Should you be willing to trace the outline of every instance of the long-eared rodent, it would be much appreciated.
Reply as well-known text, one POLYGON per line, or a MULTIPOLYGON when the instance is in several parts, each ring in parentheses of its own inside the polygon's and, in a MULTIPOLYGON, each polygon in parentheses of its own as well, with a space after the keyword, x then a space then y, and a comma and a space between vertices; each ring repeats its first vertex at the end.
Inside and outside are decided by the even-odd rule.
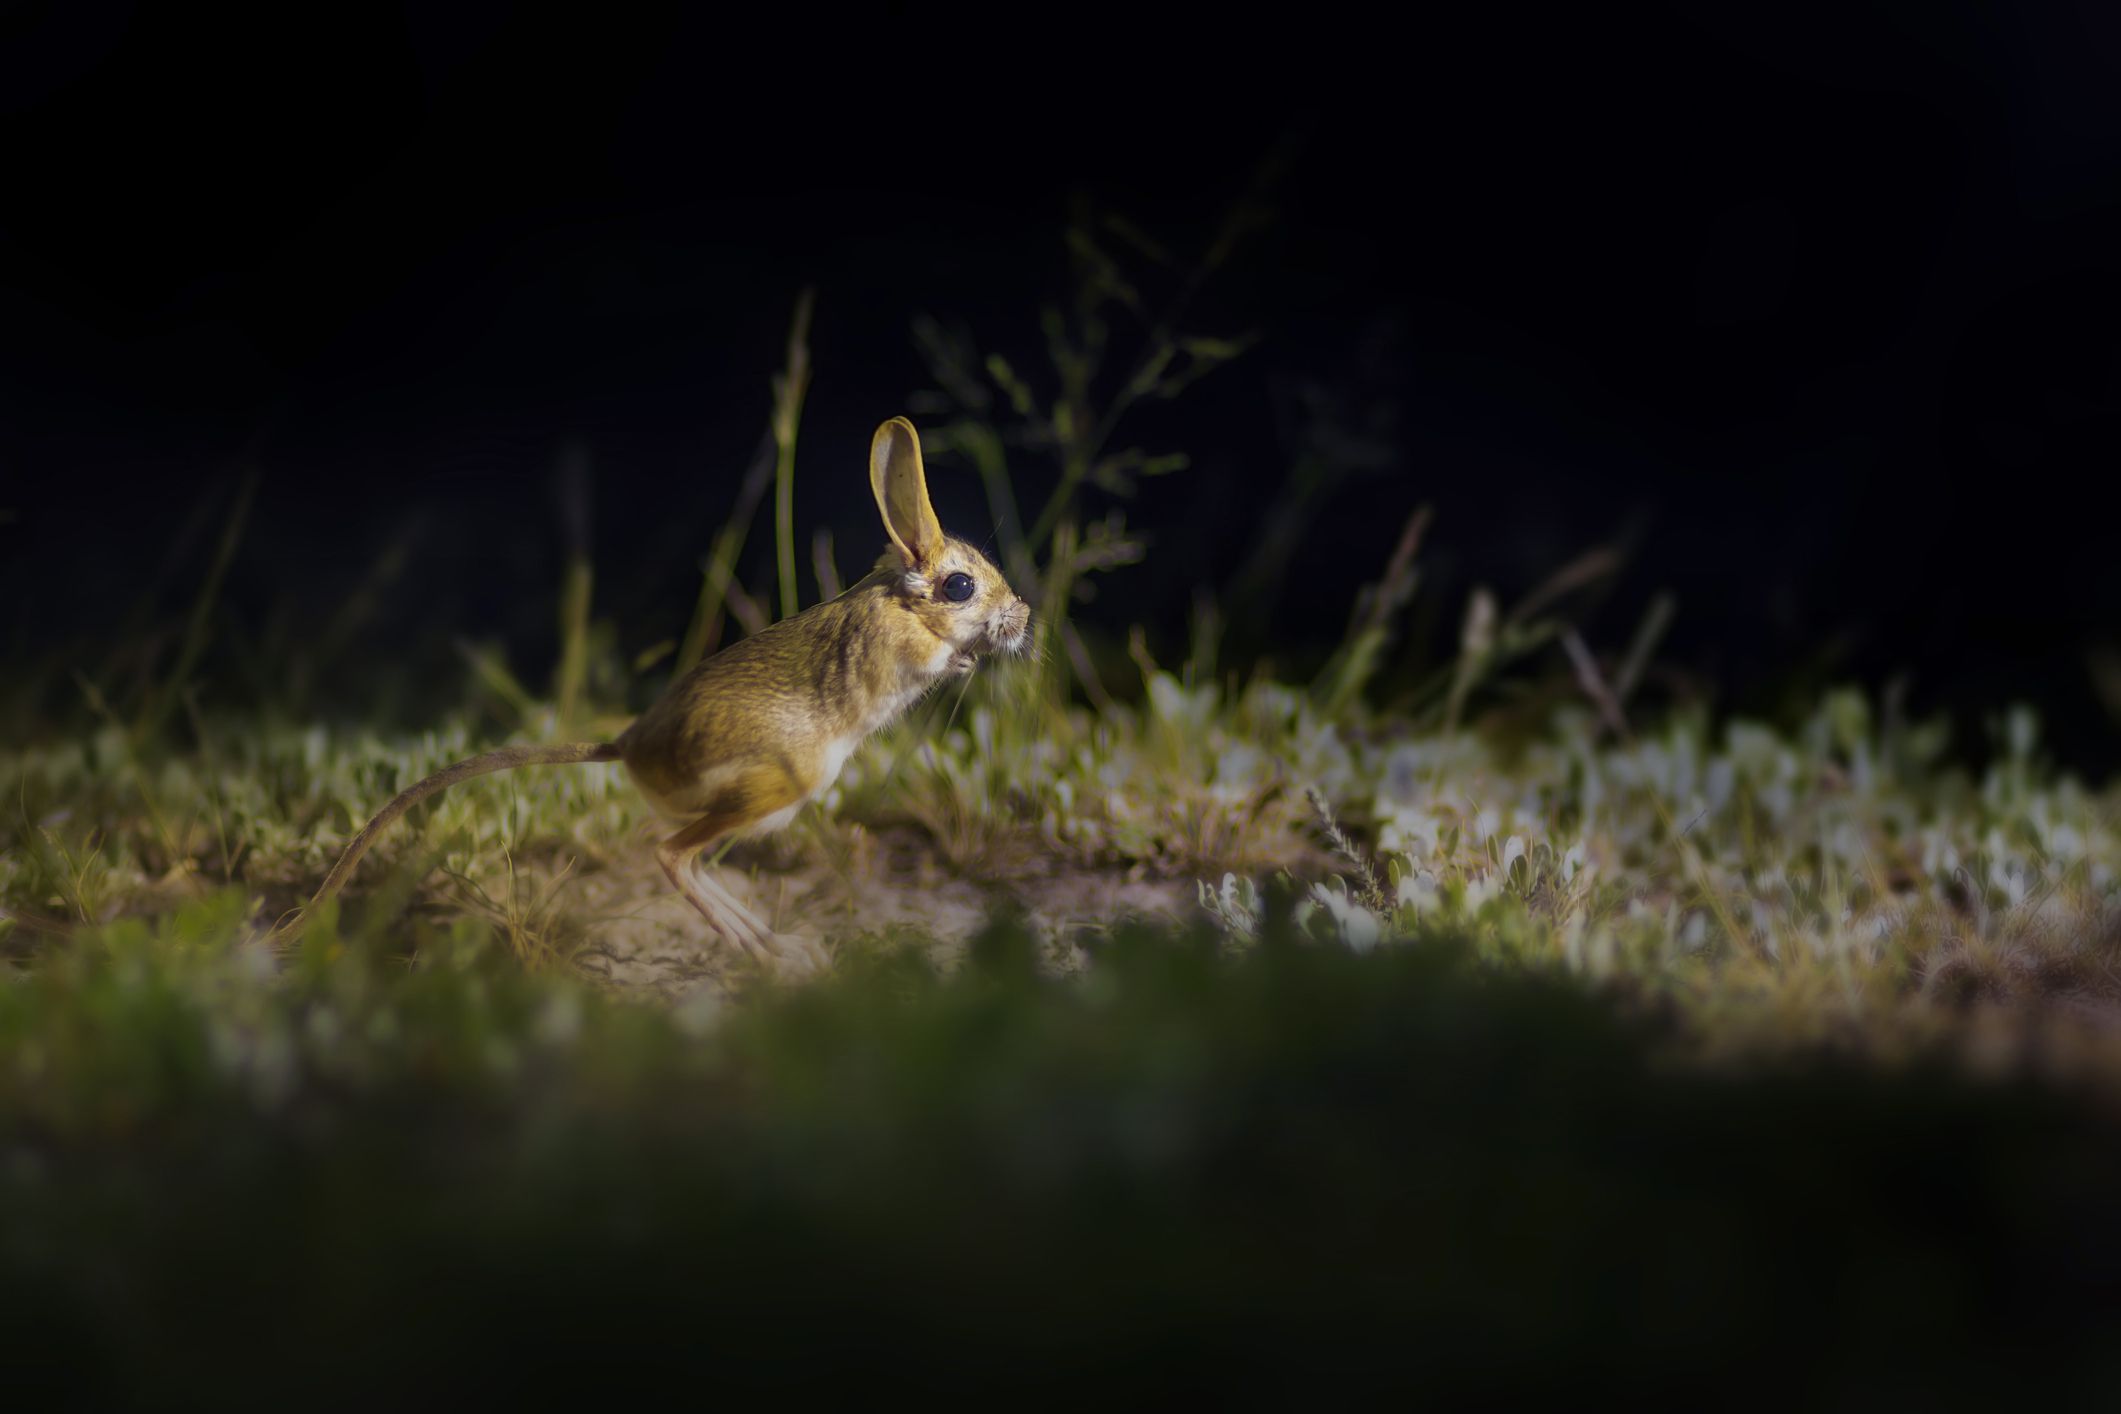
POLYGON ((803 962, 821 968, 827 960, 816 943, 780 939, 711 876, 693 867, 697 855, 732 836, 777 831, 830 786, 854 748, 939 682, 966 673, 990 652, 1022 652, 1028 642, 1030 609, 978 548, 943 534, 930 503, 917 433, 903 417, 884 422, 872 440, 869 477, 891 544, 871 572, 845 592, 719 651, 673 682, 663 696, 612 742, 509 747, 454 764, 401 792, 356 835, 306 908, 275 932, 276 940, 292 939, 315 908, 340 890, 377 836, 414 804, 464 779, 521 766, 620 760, 655 811, 680 826, 656 847, 665 873, 716 932, 766 963, 795 961, 782 943, 799 943, 803 962))

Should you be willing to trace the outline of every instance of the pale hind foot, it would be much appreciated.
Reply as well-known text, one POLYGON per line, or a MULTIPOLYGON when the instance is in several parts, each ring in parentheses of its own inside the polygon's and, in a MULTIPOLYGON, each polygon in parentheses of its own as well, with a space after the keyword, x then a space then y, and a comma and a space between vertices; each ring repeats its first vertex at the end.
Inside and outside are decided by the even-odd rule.
POLYGON ((774 974, 796 977, 816 977, 831 971, 830 956, 817 941, 802 934, 776 934, 711 875, 694 867, 689 851, 658 849, 658 859, 674 886, 695 907, 715 934, 740 946, 754 961, 774 974))
POLYGON ((777 964, 792 976, 816 978, 833 971, 833 962, 830 954, 820 941, 808 933, 769 933, 767 937, 777 959, 777 964))
POLYGON ((762 960, 770 958, 773 971, 791 977, 819 977, 833 970, 830 955, 816 938, 806 933, 774 931, 717 882, 702 877, 702 885, 719 895, 743 931, 743 943, 753 956, 762 960))

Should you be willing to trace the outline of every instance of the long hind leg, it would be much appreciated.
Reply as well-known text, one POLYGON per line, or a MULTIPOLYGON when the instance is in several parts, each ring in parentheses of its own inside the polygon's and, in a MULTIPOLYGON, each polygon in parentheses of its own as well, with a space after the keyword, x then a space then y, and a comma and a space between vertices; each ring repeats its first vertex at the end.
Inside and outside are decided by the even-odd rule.
POLYGON ((784 965, 792 960, 783 942, 796 945, 808 970, 821 970, 830 964, 820 947, 808 940, 779 938, 718 882, 695 868, 695 860, 702 851, 744 828, 769 822, 774 815, 792 812, 805 796, 802 788, 782 770, 762 769, 746 773, 721 794, 707 813, 658 845, 656 857, 673 884, 702 915, 715 932, 737 943, 761 964, 784 965))
POLYGON ((789 961, 790 948, 801 954, 802 963, 807 970, 819 972, 830 969, 830 958, 819 943, 797 934, 777 934, 749 910, 710 873, 696 870, 691 876, 699 889, 713 898, 742 924, 751 930, 759 945, 769 948, 783 962, 789 961))
POLYGON ((763 965, 774 961, 771 951, 763 946, 752 920, 727 907, 725 891, 704 889, 694 866, 698 853, 728 833, 727 821, 712 816, 703 818, 657 844, 656 858, 674 887, 699 911, 713 932, 737 944, 763 965))

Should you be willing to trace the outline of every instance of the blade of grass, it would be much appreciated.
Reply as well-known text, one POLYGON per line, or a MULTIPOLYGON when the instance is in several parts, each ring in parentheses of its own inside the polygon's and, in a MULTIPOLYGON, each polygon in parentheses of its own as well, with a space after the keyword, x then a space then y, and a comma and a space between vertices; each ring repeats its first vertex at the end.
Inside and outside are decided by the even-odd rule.
POLYGON ((1336 714, 1361 693, 1374 674, 1391 637, 1394 619, 1412 598, 1420 577, 1415 562, 1432 513, 1426 504, 1410 514, 1380 579, 1358 592, 1346 640, 1314 687, 1327 713, 1336 714))
POLYGON ((813 536, 812 547, 813 568, 821 601, 828 601, 839 596, 843 588, 835 558, 833 537, 829 527, 820 527, 813 536))
POLYGON ((807 339, 814 301, 814 289, 806 288, 798 295, 789 335, 785 370, 773 379, 773 435, 776 448, 776 544, 782 618, 794 616, 800 609, 794 541, 793 483, 796 440, 803 403, 810 379, 811 369, 807 339))
POLYGON ((1614 680, 1613 691, 1616 701, 1624 705, 1631 697, 1646 670, 1651 657, 1675 616, 1675 601, 1669 593, 1660 593, 1653 600, 1634 636, 1614 680))
POLYGON ((692 617, 674 661, 674 673, 681 675, 698 662, 718 641, 728 590, 734 578, 734 567, 765 491, 771 485, 775 467, 775 443, 770 429, 762 438, 740 486, 731 514, 717 534, 702 568, 702 587, 692 617))
POLYGON ((210 625, 224 577, 242 537, 259 478, 255 464, 245 474, 219 539, 205 578, 194 601, 179 652, 168 674, 148 689, 132 733, 134 743, 144 742, 157 732, 206 647, 210 625))
POLYGON ((534 698, 506 666, 498 650, 460 638, 456 642, 457 649, 466 659, 481 682, 499 698, 516 716, 518 726, 530 720, 537 710, 534 698))
POLYGON ((557 727, 563 739, 572 733, 588 670, 590 651, 590 616, 593 588, 592 538, 590 532, 590 465, 587 450, 577 444, 566 451, 560 468, 559 495, 562 529, 568 548, 559 605, 560 656, 554 679, 557 727))

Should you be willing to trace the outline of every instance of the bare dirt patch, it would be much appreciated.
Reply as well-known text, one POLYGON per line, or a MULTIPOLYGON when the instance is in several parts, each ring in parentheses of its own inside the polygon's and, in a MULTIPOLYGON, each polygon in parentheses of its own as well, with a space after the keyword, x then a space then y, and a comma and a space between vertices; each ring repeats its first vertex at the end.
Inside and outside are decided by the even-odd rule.
MULTIPOLYGON (((914 832, 859 834, 846 849, 831 852, 762 846, 733 854, 717 868, 720 880, 775 931, 809 935, 837 954, 884 939, 922 946, 942 968, 956 964, 967 943, 998 910, 1016 910, 1046 944, 1046 962, 1058 970, 1070 970, 1082 961, 1074 935, 1135 919, 1184 923, 1199 911, 1193 880, 1017 859, 1008 874, 977 877, 947 868, 929 842, 914 832)), ((575 958, 583 971, 619 989, 681 999, 730 996, 758 980, 758 971, 737 948, 712 935, 644 851, 629 853, 574 884, 574 906, 590 920, 591 941, 575 958)))

